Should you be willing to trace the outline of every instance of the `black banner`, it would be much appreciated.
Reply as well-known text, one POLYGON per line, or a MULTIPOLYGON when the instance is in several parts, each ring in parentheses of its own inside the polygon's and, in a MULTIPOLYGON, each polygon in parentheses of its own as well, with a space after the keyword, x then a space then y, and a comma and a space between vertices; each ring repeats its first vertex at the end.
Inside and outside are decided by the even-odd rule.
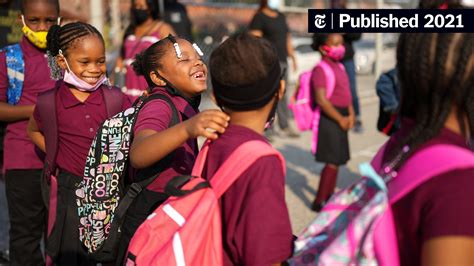
POLYGON ((323 32, 327 33, 344 32, 409 32, 474 32, 474 9, 449 9, 445 10, 433 9, 308 9, 308 32, 323 32))

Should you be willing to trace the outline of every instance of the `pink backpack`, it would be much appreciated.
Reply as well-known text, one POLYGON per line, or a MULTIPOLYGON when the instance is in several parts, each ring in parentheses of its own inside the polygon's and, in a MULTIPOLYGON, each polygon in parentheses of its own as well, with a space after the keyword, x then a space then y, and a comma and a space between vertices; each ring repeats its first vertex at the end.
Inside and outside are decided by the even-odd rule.
POLYGON ((168 193, 174 195, 154 211, 137 230, 132 239, 129 246, 126 265, 223 265, 223 254, 221 220, 221 211, 219 205, 219 199, 226 190, 258 159, 264 156, 274 155, 280 158, 284 170, 284 160, 280 153, 263 141, 248 141, 238 147, 221 166, 209 182, 200 177, 205 164, 209 147, 209 142, 207 142, 197 157, 192 173, 194 177, 186 176, 177 177, 168 184, 166 189, 168 193), (189 180, 183 187, 179 189, 179 183, 183 183, 189 180))
POLYGON ((371 164, 363 164, 360 168, 363 177, 353 185, 340 191, 334 195, 312 223, 304 230, 295 243, 294 257, 290 261, 290 265, 375 265, 398 266, 399 262, 398 244, 393 219, 391 207, 395 202, 432 177, 457 169, 474 168, 474 154, 468 150, 450 145, 437 145, 425 149, 417 153, 406 162, 397 175, 393 175, 387 190, 386 181, 375 172, 382 169, 381 164, 384 148, 380 149, 371 164))
MULTIPOLYGON (((311 149, 312 153, 315 154, 317 149, 318 131, 320 116, 320 107, 318 106, 313 109, 312 103, 314 102, 311 84, 311 77, 314 70, 304 72, 300 75, 297 88, 290 101, 289 107, 293 112, 296 124, 299 130, 302 131, 313 130, 313 135, 311 149)), ((325 74, 326 82, 326 96, 328 99, 332 96, 336 84, 335 75, 328 63, 323 60, 321 60, 316 67, 321 67, 325 74)), ((337 64, 342 70, 345 67, 340 63, 337 64)))

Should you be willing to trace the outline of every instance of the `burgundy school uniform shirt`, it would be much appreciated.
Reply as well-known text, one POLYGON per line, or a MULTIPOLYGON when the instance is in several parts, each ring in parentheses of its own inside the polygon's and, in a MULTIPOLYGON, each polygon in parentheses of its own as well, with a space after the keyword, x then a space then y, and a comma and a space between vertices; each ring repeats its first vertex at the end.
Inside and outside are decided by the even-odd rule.
MULTIPOLYGON (((106 107, 101 87, 90 94, 84 102, 80 102, 73 94, 66 83, 62 82, 56 96, 56 108, 58 123, 58 137, 59 139, 56 163, 59 169, 66 171, 77 176, 83 176, 86 159, 92 142, 100 125, 108 118, 106 107)), ((43 131, 43 122, 39 114, 39 110, 36 108, 33 114, 39 129, 43 131)), ((131 102, 127 96, 123 94, 122 110, 131 107, 131 102)))
MULTIPOLYGON (((448 236, 467 236, 474 237, 474 168, 453 171, 433 177, 396 202, 392 207, 393 211, 397 235, 401 265, 421 265, 421 256, 422 246, 424 242, 437 237, 448 236)), ((448 144, 471 150, 466 140, 461 136, 444 127, 437 136, 421 146, 418 150, 438 144, 448 144)), ((394 147, 401 137, 407 135, 412 125, 412 121, 403 121, 402 129, 390 139, 384 158, 393 151, 394 147)))
MULTIPOLYGON (((159 192, 164 192, 164 189, 168 181, 174 177, 180 175, 187 175, 191 174, 194 163, 198 150, 196 139, 189 139, 181 146, 173 151, 173 158, 171 162, 147 188, 152 191, 159 192)), ((172 109, 166 101, 160 99, 156 99, 147 103, 140 111, 135 124, 133 132, 135 135, 142 130, 152 130, 159 132, 168 129, 170 123, 172 119, 172 109)), ((179 114, 181 122, 190 118, 191 118, 197 114, 197 111, 182 97, 169 94, 165 89, 157 88, 152 93, 159 93, 167 95, 174 104, 179 114)))
MULTIPOLYGON (((16 122, 8 123, 4 140, 4 170, 19 169, 43 169, 43 164, 44 154, 38 149, 35 146, 28 136, 27 131, 28 119, 16 122)), ((50 78, 50 71, 47 62, 46 54, 41 50, 37 48, 24 37, 19 43, 23 54, 25 67, 24 72, 24 80, 22 94, 17 106, 36 104, 38 94, 54 87, 55 81, 50 78)), ((0 53, 0 101, 7 102, 7 89, 9 85, 7 72, 6 59, 4 52, 0 53)))
MULTIPOLYGON (((344 68, 341 69, 338 65, 338 63, 326 58, 323 59, 331 68, 335 76, 335 87, 331 96, 329 100, 334 106, 342 108, 349 107, 352 103, 352 98, 350 89, 350 85, 348 76, 344 68)), ((326 77, 325 73, 322 68, 318 66, 314 68, 311 78, 311 87, 313 91, 323 88, 327 90, 326 77)))
MULTIPOLYGON (((223 195, 220 200, 222 217, 224 256, 224 265, 270 265, 283 262, 291 256, 293 243, 291 225, 288 211, 285 201, 285 176, 279 159, 275 156, 266 156, 259 159, 242 174, 237 180, 223 195)), ((203 178, 212 179, 212 176, 237 147, 247 141, 256 140, 267 142, 264 137, 250 129, 231 124, 217 140, 211 143, 206 164, 203 173, 203 178)))

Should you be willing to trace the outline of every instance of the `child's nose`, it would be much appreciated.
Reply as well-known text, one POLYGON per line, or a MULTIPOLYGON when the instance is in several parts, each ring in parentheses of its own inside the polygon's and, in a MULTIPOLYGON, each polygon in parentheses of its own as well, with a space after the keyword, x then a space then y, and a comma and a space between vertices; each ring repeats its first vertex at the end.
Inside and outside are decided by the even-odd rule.
POLYGON ((39 24, 38 25, 38 30, 36 31, 48 31, 48 26, 49 26, 47 21, 43 20, 40 20, 39 24))
POLYGON ((196 58, 195 63, 196 66, 203 65, 203 61, 201 59, 197 59, 196 58))

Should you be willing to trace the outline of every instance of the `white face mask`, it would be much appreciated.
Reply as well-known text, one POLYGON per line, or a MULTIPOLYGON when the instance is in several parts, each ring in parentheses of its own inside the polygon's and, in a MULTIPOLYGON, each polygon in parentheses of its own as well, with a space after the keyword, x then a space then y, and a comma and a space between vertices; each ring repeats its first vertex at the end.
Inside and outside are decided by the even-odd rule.
POLYGON ((96 83, 96 84, 92 85, 81 79, 71 71, 66 59, 60 50, 60 54, 64 59, 66 63, 67 69, 64 74, 63 80, 67 83, 76 87, 79 91, 88 92, 92 92, 98 89, 107 79, 106 75, 104 73, 101 77, 96 83))
POLYGON ((268 7, 272 9, 277 10, 279 9, 281 4, 281 0, 268 0, 268 7))

